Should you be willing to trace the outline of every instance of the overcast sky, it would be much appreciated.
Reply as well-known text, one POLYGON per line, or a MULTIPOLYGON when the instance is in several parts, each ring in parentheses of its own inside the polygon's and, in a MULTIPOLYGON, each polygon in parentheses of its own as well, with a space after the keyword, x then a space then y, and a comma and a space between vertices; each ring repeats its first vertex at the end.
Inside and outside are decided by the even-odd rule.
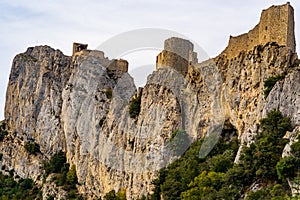
MULTIPOLYGON (((68 0, 30 0, 26 1, 16 0, 0 0, 0 51, 1 55, 0 64, 0 119, 3 119, 3 114, 5 99, 5 94, 11 65, 13 57, 17 54, 26 51, 27 47, 39 45, 49 45, 54 48, 62 50, 66 55, 71 55, 72 43, 75 41, 89 44, 89 49, 93 49, 98 47, 102 43, 114 36, 130 30, 145 28, 158 28, 171 30, 177 32, 186 36, 194 41, 206 51, 210 58, 217 55, 226 47, 230 35, 238 35, 242 33, 247 32, 251 29, 258 23, 261 11, 272 5, 279 5, 287 2, 279 0, 253 0, 249 1, 233 0, 175 0, 171 1, 153 0, 81 0, 74 1, 68 0)), ((297 38, 300 32, 300 0, 290 0, 291 4, 295 10, 296 32, 296 40, 298 45, 299 38, 297 38)), ((151 58, 154 62, 156 53, 152 53, 154 58, 151 58)), ((297 46, 297 52, 299 52, 299 46, 297 46)), ((130 63, 131 66, 136 63, 130 63)))

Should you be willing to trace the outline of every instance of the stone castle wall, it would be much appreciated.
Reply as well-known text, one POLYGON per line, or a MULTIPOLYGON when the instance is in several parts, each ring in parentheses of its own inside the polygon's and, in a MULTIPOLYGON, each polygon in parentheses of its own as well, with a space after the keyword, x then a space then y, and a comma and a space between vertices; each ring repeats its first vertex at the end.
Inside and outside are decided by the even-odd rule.
POLYGON ((198 62, 197 55, 197 53, 193 51, 194 47, 194 45, 189 41, 181 38, 173 37, 166 40, 165 39, 164 46, 164 50, 157 56, 156 65, 156 69, 158 69, 164 67, 171 67, 175 69, 184 75, 186 75, 188 71, 189 66, 198 62))
POLYGON ((283 5, 277 6, 273 6, 263 11, 261 15, 259 24, 247 33, 234 37, 230 36, 229 44, 226 48, 221 54, 226 54, 229 59, 235 57, 242 51, 249 51, 253 49, 257 45, 261 44, 263 45, 269 42, 276 42, 280 45, 286 46, 295 53, 296 46, 295 42, 294 27, 294 11, 292 6, 288 3, 283 5))
POLYGON ((115 59, 111 61, 107 68, 108 70, 113 71, 117 71, 128 72, 128 61, 126 60, 121 59, 117 60, 115 59))
POLYGON ((87 50, 88 44, 74 43, 73 44, 73 54, 72 55, 76 54, 78 52, 85 50, 87 50))
POLYGON ((186 75, 188 71, 188 67, 189 65, 188 60, 180 56, 178 56, 178 54, 165 50, 163 50, 157 57, 156 67, 157 69, 165 67, 171 67, 173 68, 184 75, 186 75))
POLYGON ((165 39, 164 46, 164 50, 174 53, 187 60, 190 60, 191 56, 191 54, 193 51, 194 45, 189 41, 181 38, 173 37, 166 40, 165 39))

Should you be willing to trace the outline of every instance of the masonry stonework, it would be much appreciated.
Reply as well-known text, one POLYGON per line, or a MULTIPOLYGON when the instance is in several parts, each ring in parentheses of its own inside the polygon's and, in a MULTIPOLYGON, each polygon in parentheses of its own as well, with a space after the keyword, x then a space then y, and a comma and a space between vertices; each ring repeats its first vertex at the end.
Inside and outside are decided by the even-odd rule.
POLYGON ((235 37, 231 36, 227 48, 221 53, 226 56, 230 59, 237 56, 241 51, 249 51, 253 49, 257 45, 261 44, 263 45, 269 42, 275 42, 281 45, 286 46, 293 52, 295 52, 296 47, 294 29, 294 10, 288 1, 286 4, 278 6, 272 6, 267 9, 262 11, 259 24, 247 33, 235 37))
POLYGON ((78 52, 82 51, 83 50, 87 50, 88 44, 74 43, 73 44, 73 55, 78 52))
POLYGON ((184 75, 186 75, 188 71, 189 66, 194 64, 198 62, 197 57, 197 53, 193 51, 194 47, 192 43, 189 41, 181 38, 173 37, 166 40, 165 39, 164 46, 164 50, 157 56, 156 65, 156 69, 158 69, 164 67, 171 67, 175 69, 184 75))

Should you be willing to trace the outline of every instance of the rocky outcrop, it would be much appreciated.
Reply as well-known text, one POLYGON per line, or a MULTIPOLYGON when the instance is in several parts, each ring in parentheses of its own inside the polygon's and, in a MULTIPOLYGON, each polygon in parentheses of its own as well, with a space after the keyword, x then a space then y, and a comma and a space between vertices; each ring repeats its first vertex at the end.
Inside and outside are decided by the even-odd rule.
POLYGON ((25 141, 29 139, 34 139, 39 143, 42 151, 49 155, 57 151, 65 149, 65 137, 62 129, 61 114, 62 104, 63 100, 61 95, 64 87, 65 87, 72 71, 70 67, 71 62, 71 58, 64 55, 61 51, 53 49, 47 46, 38 46, 40 47, 29 48, 25 53, 17 55, 14 59, 7 89, 5 112, 5 118, 9 127, 18 137, 25 141))
MULTIPOLYGON (((296 62, 297 55, 288 49, 290 48, 280 47, 276 44, 268 43, 263 46, 261 45, 257 46, 251 51, 247 52, 243 51, 236 57, 230 60, 225 56, 220 56, 214 59, 215 66, 216 66, 222 76, 222 86, 219 91, 221 95, 222 109, 224 109, 224 118, 229 120, 238 130, 242 143, 248 143, 252 141, 252 137, 257 133, 258 129, 257 125, 265 112, 263 112, 267 102, 264 96, 264 81, 268 78, 286 73, 291 67, 294 62, 296 62)), ((200 65, 196 65, 196 68, 200 68, 206 65, 206 61, 200 65)), ((194 77, 190 77, 193 81, 194 77)))
MULTIPOLYGON (((285 138, 289 140, 283 151, 282 157, 286 157, 290 155, 291 146, 293 143, 298 141, 298 137, 300 133, 300 90, 300 69, 298 65, 289 73, 285 77, 285 79, 276 83, 269 95, 263 111, 263 115, 264 115, 273 109, 280 110, 283 115, 290 117, 292 124, 295 126, 293 132, 286 132, 285 138)), ((299 195, 300 191, 300 187, 299 182, 288 179, 289 184, 293 195, 299 195)))
MULTIPOLYGON (((24 148, 25 141, 17 136, 16 133, 9 131, 8 133, 2 141, 0 141, 0 149, 1 157, 0 161, 1 171, 6 175, 10 174, 14 174, 19 177, 23 177, 24 178, 29 177, 37 181, 37 183, 42 183, 41 180, 43 172, 43 162, 46 158, 41 155, 42 154, 33 155, 26 151, 25 146, 24 148)), ((6 122, 1 122, 0 127, 1 125, 6 122)))
POLYGON ((54 174, 50 174, 46 179, 44 184, 43 182, 42 195, 43 195, 42 198, 44 199, 48 199, 52 198, 62 200, 66 200, 68 196, 66 191, 61 188, 63 187, 58 187, 53 181, 53 179, 56 177, 52 175, 54 174))
POLYGON ((300 125, 300 73, 300 69, 295 68, 294 70, 287 74, 283 80, 282 81, 278 81, 268 96, 266 106, 265 104, 263 115, 264 116, 270 111, 273 109, 276 109, 281 111, 283 115, 288 116, 292 119, 291 120, 294 125, 300 125))

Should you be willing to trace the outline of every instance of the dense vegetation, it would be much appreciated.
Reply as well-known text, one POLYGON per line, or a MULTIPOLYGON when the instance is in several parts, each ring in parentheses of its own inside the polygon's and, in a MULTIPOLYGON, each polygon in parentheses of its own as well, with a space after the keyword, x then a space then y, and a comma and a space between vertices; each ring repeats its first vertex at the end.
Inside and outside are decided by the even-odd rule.
POLYGON ((140 111, 141 98, 141 94, 139 95, 131 101, 129 108, 129 114, 131 118, 135 118, 139 115, 140 111))
POLYGON ((76 169, 75 165, 70 166, 68 163, 66 163, 67 160, 64 152, 61 151, 55 154, 54 154, 48 163, 44 163, 45 174, 44 176, 45 180, 46 178, 49 174, 54 173, 52 181, 53 180, 56 184, 57 186, 61 186, 64 190, 68 192, 68 199, 82 199, 82 198, 78 193, 76 186, 78 182, 77 180, 76 169))
MULTIPOLYGON (((69 165, 70 164, 66 163, 66 158, 64 153, 61 151, 53 155, 53 156, 48 163, 44 163, 45 174, 44 176, 45 180, 49 174, 54 173, 52 181, 56 182, 56 185, 62 187, 66 191, 68 195, 68 199, 84 199, 78 193, 76 186, 78 184, 75 165, 72 165, 69 169, 69 165)), ((10 171, 9 175, 4 175, 0 172, 0 199, 4 200, 7 199, 11 200, 12 199, 19 199, 30 200, 34 199, 39 200, 37 199, 42 199, 42 192, 38 186, 30 179, 19 179, 17 176, 16 181, 13 176, 13 171, 10 171)), ((54 196, 48 196, 47 200, 48 199, 54 199, 54 196)))
POLYGON ((153 183, 155 187, 152 194, 147 198, 155 200, 162 197, 169 200, 182 199, 192 200, 201 199, 209 200, 218 199, 237 199, 246 194, 246 199, 290 199, 291 192, 285 177, 295 177, 298 173, 299 159, 293 157, 300 156, 300 142, 292 145, 292 157, 281 159, 282 150, 287 142, 283 137, 286 132, 292 130, 290 119, 282 116, 280 112, 273 110, 265 118, 260 121, 260 131, 256 137, 254 142, 248 147, 244 146, 239 162, 235 165, 234 160, 238 147, 236 136, 234 129, 230 130, 231 134, 228 133, 228 129, 223 129, 223 136, 215 147, 205 159, 201 159, 198 157, 202 141, 198 141, 191 146, 182 157, 164 169, 160 170, 159 176, 153 183), (253 186, 257 186, 258 190, 252 191, 253 186))
POLYGON ((126 200, 126 190, 124 189, 119 192, 117 193, 114 191, 116 190, 112 190, 105 195, 104 198, 106 200, 126 200))
POLYGON ((42 200, 42 194, 41 192, 31 179, 19 179, 17 182, 12 176, 4 175, 0 172, 0 199, 5 200, 13 200, 13 199, 17 200, 22 199, 27 200, 38 199, 42 200))
POLYGON ((299 165, 300 167, 300 134, 297 138, 297 141, 292 144, 291 146, 290 155, 286 157, 280 159, 276 166, 278 177, 282 179, 288 179, 293 181, 299 184, 300 182, 299 165))

